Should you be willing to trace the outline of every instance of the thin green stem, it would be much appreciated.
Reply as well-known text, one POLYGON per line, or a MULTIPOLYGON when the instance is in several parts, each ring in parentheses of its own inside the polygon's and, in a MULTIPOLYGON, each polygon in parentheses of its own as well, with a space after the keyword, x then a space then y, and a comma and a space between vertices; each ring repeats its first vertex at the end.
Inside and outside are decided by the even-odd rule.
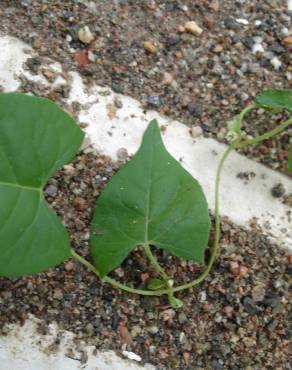
POLYGON ((128 286, 118 282, 118 281, 107 276, 106 276, 102 278, 101 277, 97 269, 89 262, 81 256, 78 254, 72 249, 71 250, 71 255, 89 270, 99 277, 103 281, 107 282, 116 287, 128 292, 143 295, 154 296, 166 294, 165 290, 160 294, 159 295, 160 291, 152 291, 137 289, 128 286))
POLYGON ((247 146, 255 144, 268 139, 280 133, 290 125, 292 124, 292 117, 282 123, 278 126, 271 130, 261 135, 251 139, 244 140, 238 144, 235 148, 243 148, 247 146))
POLYGON ((239 115, 240 122, 242 123, 243 120, 245 115, 250 111, 259 107, 258 106, 257 104, 252 104, 248 106, 241 111, 239 115))
MULTIPOLYGON (((215 238, 211 250, 211 255, 205 270, 203 272, 198 278, 188 283, 175 287, 170 287, 169 282, 169 278, 163 269, 159 264, 155 256, 153 255, 149 245, 143 245, 146 253, 150 261, 156 270, 166 282, 169 288, 153 291, 143 290, 130 287, 119 282, 107 276, 101 278, 101 277, 97 269, 89 262, 73 250, 71 250, 71 255, 82 264, 104 281, 112 285, 117 288, 121 289, 130 293, 138 294, 148 296, 161 296, 165 294, 170 296, 179 291, 190 288, 202 282, 208 275, 215 261, 217 256, 220 237, 220 226, 219 203, 220 183, 223 166, 230 153, 235 149, 258 143, 280 133, 292 123, 292 117, 275 128, 255 138, 243 140, 240 135, 227 149, 224 153, 219 163, 216 174, 215 189, 215 208, 214 212, 215 222, 215 238)), ((252 104, 241 111, 239 118, 241 122, 243 121, 245 114, 253 109, 258 108, 257 104, 252 104)))
POLYGON ((156 258, 153 254, 149 245, 148 244, 144 244, 143 247, 148 258, 158 274, 162 277, 165 282, 168 283, 169 278, 167 274, 166 274, 164 270, 159 264, 156 258))
MULTIPOLYGON (((116 287, 128 292, 136 294, 151 296, 171 295, 179 291, 190 288, 202 282, 208 275, 214 263, 217 254, 220 237, 220 226, 219 203, 219 187, 223 165, 229 155, 235 147, 240 139, 239 139, 227 148, 220 161, 217 169, 215 187, 215 239, 211 251, 211 255, 206 268, 200 277, 188 283, 175 287, 153 291, 142 290, 133 288, 123 284, 107 276, 103 277, 102 280, 116 287)), ((73 250, 71 250, 71 255, 91 271, 100 277, 98 270, 89 262, 79 255, 73 250)), ((144 245, 145 250, 150 260, 160 274, 165 274, 165 278, 168 279, 167 275, 158 263, 155 257, 152 253, 148 245, 144 245)))

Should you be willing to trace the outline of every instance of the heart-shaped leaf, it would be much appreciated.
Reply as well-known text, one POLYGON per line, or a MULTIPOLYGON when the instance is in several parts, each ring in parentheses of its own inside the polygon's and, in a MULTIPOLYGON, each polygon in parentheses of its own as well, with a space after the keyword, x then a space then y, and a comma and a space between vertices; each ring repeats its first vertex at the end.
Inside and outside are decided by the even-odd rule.
POLYGON ((288 162, 288 168, 289 172, 292 172, 292 145, 291 145, 289 153, 288 162))
POLYGON ((56 265, 68 258, 70 253, 69 239, 66 230, 52 210, 47 206, 42 193, 42 189, 50 176, 59 168, 70 160, 79 148, 83 138, 83 133, 73 120, 52 102, 46 99, 12 93, 0 94, 0 276, 18 276, 40 272, 56 265))
POLYGON ((286 109, 292 111, 292 90, 267 90, 259 94, 256 98, 256 102, 264 108, 269 109, 286 109))
POLYGON ((142 145, 136 154, 113 178, 99 197, 91 228, 91 251, 95 265, 102 277, 118 266, 134 248, 140 245, 152 245, 164 249, 173 255, 183 258, 203 262, 205 250, 209 235, 210 222, 207 203, 199 183, 168 153, 163 144, 157 122, 153 120, 149 125, 144 135, 142 145))

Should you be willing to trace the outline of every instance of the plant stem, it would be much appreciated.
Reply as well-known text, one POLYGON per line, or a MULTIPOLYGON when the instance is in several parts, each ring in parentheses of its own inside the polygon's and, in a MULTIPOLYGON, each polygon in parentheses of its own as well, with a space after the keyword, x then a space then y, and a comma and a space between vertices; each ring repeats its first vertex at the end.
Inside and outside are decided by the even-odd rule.
POLYGON ((252 145, 268 139, 274 136, 275 135, 280 133, 286 128, 290 125, 292 124, 292 117, 282 123, 278 126, 271 130, 261 135, 251 139, 244 140, 238 144, 235 148, 243 148, 249 145, 252 145))
MULTIPOLYGON (((227 148, 220 161, 217 169, 215 187, 215 239, 211 251, 211 255, 205 271, 196 279, 188 283, 175 287, 160 290, 152 291, 136 289, 125 285, 107 276, 103 277, 102 280, 116 287, 128 292, 136 294, 151 296, 171 295, 176 292, 193 287, 203 281, 208 275, 213 265, 216 258, 220 237, 220 226, 219 203, 219 187, 223 165, 229 155, 236 146, 240 138, 227 148)), ((161 276, 168 281, 168 277, 157 261, 155 257, 152 253, 148 245, 144 245, 145 252, 154 266, 161 276)), ((100 275, 97 269, 89 262, 79 255, 73 250, 71 248, 71 255, 100 278, 100 275)))
POLYGON ((143 247, 147 256, 155 269, 157 272, 163 279, 167 284, 169 279, 169 278, 162 267, 159 264, 156 258, 153 254, 149 245, 148 244, 144 244, 143 247))
POLYGON ((71 255, 89 270, 99 277, 101 280, 106 282, 116 287, 128 292, 142 295, 155 296, 166 294, 165 290, 160 294, 159 295, 160 291, 152 291, 137 289, 128 286, 118 282, 118 281, 107 276, 106 276, 102 278, 101 277, 97 269, 89 262, 81 256, 78 254, 72 249, 71 250, 71 255))
MULTIPOLYGON (((119 282, 114 279, 107 276, 101 278, 101 277, 97 269, 88 261, 71 249, 71 255, 82 264, 104 281, 112 285, 117 288, 121 289, 130 293, 138 294, 148 296, 161 296, 165 294, 170 296, 179 291, 190 288, 202 282, 208 275, 215 261, 217 255, 220 236, 219 194, 220 183, 222 170, 224 164, 229 155, 234 149, 243 148, 249 145, 255 144, 268 139, 273 136, 280 133, 292 123, 292 117, 285 121, 275 128, 255 138, 251 139, 243 140, 240 135, 227 149, 224 153, 219 163, 216 174, 215 187, 215 208, 214 212, 215 222, 215 237, 214 242, 211 248, 211 255, 206 268, 202 274, 196 279, 188 283, 175 287, 170 287, 169 278, 163 269, 159 264, 156 258, 153 254, 148 244, 143 245, 146 253, 150 261, 156 270, 165 281, 169 288, 153 291, 143 290, 130 287, 119 282)), ((258 107, 256 104, 252 104, 241 111, 240 115, 240 120, 242 121, 246 113, 258 107)))

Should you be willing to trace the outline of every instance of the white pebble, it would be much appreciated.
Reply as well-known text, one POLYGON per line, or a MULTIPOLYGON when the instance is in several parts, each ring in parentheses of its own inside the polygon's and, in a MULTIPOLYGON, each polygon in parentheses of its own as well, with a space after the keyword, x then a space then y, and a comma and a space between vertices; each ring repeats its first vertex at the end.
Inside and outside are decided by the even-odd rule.
POLYGON ((90 30, 88 26, 85 26, 79 30, 78 33, 78 37, 80 41, 86 44, 87 44, 91 43, 94 39, 94 37, 90 30))
POLYGON ((132 360, 139 362, 141 362, 142 358, 138 355, 132 352, 124 351, 123 350, 122 354, 129 359, 132 360))
POLYGON ((203 31, 195 21, 189 21, 185 23, 185 29, 186 31, 195 35, 200 35, 203 31))
POLYGON ((274 57, 271 61, 272 66, 273 64, 274 69, 278 71, 280 68, 282 64, 282 62, 276 57, 274 57))
POLYGON ((262 44, 258 43, 255 43, 252 48, 252 53, 255 54, 259 52, 262 53, 264 52, 264 48, 263 48, 262 44))
POLYGON ((257 27, 261 25, 262 23, 262 21, 260 20, 255 20, 254 23, 256 27, 257 25, 257 27))
POLYGON ((287 0, 287 6, 288 10, 292 10, 292 0, 287 0))
POLYGON ((202 135, 203 131, 201 127, 197 126, 193 127, 191 129, 191 136, 194 138, 196 138, 202 135))
POLYGON ((236 18, 236 22, 240 24, 247 25, 249 24, 248 20, 242 18, 238 18, 237 20, 236 18))

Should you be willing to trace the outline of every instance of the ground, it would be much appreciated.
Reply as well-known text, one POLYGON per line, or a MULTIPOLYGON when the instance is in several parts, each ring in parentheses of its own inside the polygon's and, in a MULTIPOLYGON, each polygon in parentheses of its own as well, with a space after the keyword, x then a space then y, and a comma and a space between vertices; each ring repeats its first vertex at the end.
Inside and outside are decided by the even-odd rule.
MULTIPOLYGON (((3 0, 0 7, 0 32, 20 39, 33 47, 38 56, 28 59, 26 68, 37 75, 46 56, 60 62, 65 70, 77 70, 89 85, 110 86, 115 92, 129 95, 139 100, 145 109, 152 108, 191 127, 200 125, 204 136, 224 141, 226 122, 263 89, 269 87, 284 88, 291 87, 292 72, 290 35, 292 14, 288 11, 284 1, 130 1, 61 1, 3 0), (94 40, 89 44, 80 41, 79 29, 88 25, 94 40), (185 22, 195 20, 203 31, 199 36, 185 31, 185 22), (261 45, 263 49, 254 54, 255 45, 261 45)), ((164 298, 147 298, 130 295, 103 284, 77 262, 71 260, 46 273, 20 279, 0 279, 0 329, 5 332, 4 324, 8 322, 24 322, 30 313, 43 320, 38 329, 45 333, 49 323, 56 320, 60 328, 78 334, 75 343, 77 350, 83 340, 99 349, 113 349, 119 352, 125 347, 141 356, 144 362, 150 362, 160 370, 239 369, 289 369, 289 342, 291 331, 288 323, 291 300, 288 289, 291 276, 291 257, 274 242, 270 242, 254 220, 250 229, 238 226, 224 217, 220 247, 220 255, 210 275, 202 285, 177 295, 186 303, 180 311, 174 311, 164 298)), ((60 170, 48 183, 45 192, 48 201, 68 228, 72 244, 82 255, 88 256, 88 229, 98 194, 122 164, 88 150, 81 151, 69 168, 60 170)), ((291 129, 276 139, 248 149, 244 154, 283 174, 287 174, 286 166, 291 129)), ((149 269, 144 255, 138 250, 112 275, 116 278, 143 288, 149 269)), ((181 261, 158 251, 159 260, 178 281, 186 281, 200 272, 199 266, 181 261)), ((63 106, 68 93, 65 87, 49 92, 24 80, 18 90, 47 96, 63 106)), ((248 133, 258 134, 277 123, 283 116, 279 114, 273 122, 261 111, 250 118, 254 123, 245 127, 248 133)), ((78 117, 78 107, 71 113, 78 117)))

